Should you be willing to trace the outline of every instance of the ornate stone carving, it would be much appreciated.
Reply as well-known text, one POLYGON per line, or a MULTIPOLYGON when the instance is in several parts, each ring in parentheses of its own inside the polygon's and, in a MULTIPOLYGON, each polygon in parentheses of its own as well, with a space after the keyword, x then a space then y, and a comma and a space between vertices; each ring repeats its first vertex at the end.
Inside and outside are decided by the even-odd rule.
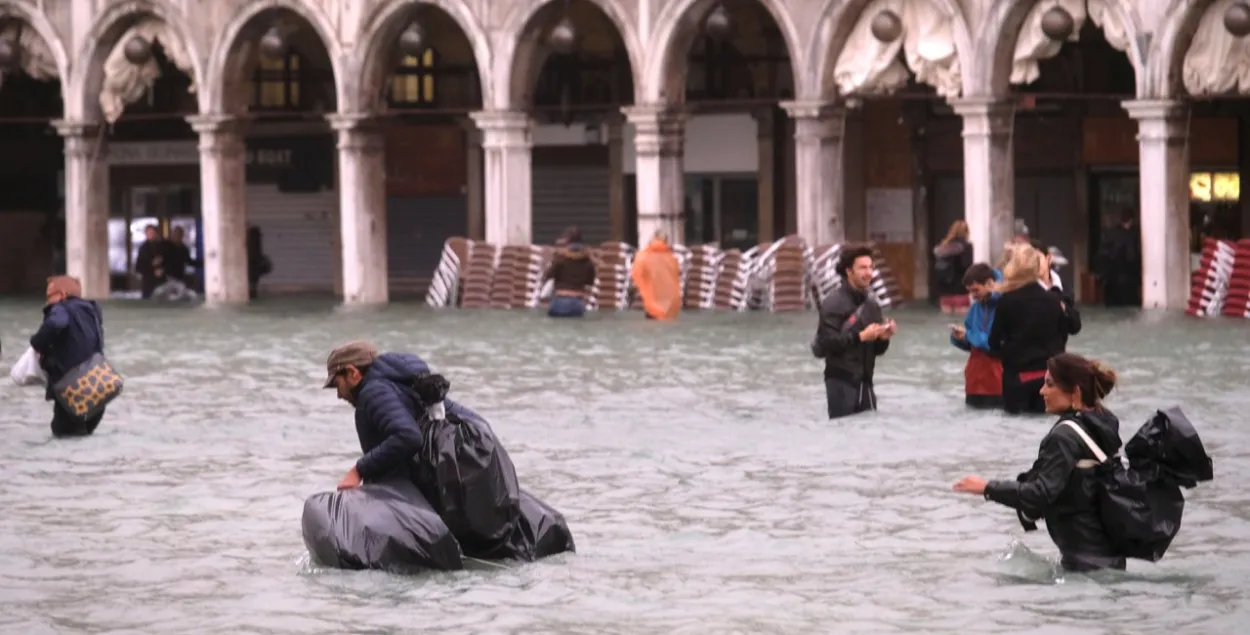
MULTIPOLYGON (((16 51, 21 71, 34 79, 42 81, 50 81, 58 78, 58 71, 56 61, 46 41, 29 25, 14 23, 9 23, 0 30, 0 37, 7 38, 16 43, 16 51)), ((0 70, 0 87, 3 83, 4 73, 0 70)))
POLYGON ((623 111, 628 122, 634 125, 635 133, 635 151, 637 156, 652 156, 673 157, 682 156, 684 149, 684 114, 664 106, 644 106, 626 107, 623 111))
MULTIPOLYGON (((150 18, 140 22, 125 32, 116 42, 104 63, 104 78, 99 101, 105 120, 110 123, 115 122, 123 113, 126 105, 135 102, 146 93, 160 76, 161 72, 158 62, 153 58, 142 64, 134 64, 127 58, 125 50, 127 43, 137 36, 153 43, 160 43, 166 57, 179 69, 194 79, 194 68, 190 54, 173 29, 160 19, 150 18)), ((195 92, 194 80, 189 90, 195 92)))
POLYGON ((1104 37, 1113 48, 1122 52, 1127 51, 1130 45, 1130 36, 1125 25, 1113 13, 1109 0, 1041 0, 1031 8, 1022 25, 1016 40, 1010 83, 1022 85, 1036 81, 1039 76, 1039 62, 1054 57, 1061 50, 1063 43, 1049 38, 1043 28, 1043 21, 1048 12, 1056 6, 1063 8, 1072 17, 1073 27, 1067 41, 1077 42, 1081 29, 1087 18, 1102 30, 1104 37))
POLYGON ((193 130, 199 134, 199 149, 202 154, 208 154, 221 159, 241 159, 245 154, 245 145, 243 135, 243 121, 233 116, 217 114, 191 116, 187 118, 193 130))
POLYGON ((842 49, 834 68, 834 80, 841 95, 858 94, 891 93, 907 84, 910 75, 914 73, 917 80, 934 87, 940 95, 948 98, 960 96, 962 89, 961 68, 954 41, 954 16, 945 15, 932 0, 874 0, 861 14, 842 49), (901 36, 891 41, 883 41, 873 34, 873 23, 883 11, 891 11, 901 21, 901 36))
POLYGON ((326 116, 332 129, 336 131, 338 138, 337 146, 339 150, 367 156, 373 156, 382 155, 385 150, 385 139, 376 119, 370 115, 362 113, 336 114, 326 116))
POLYGON ((1182 64, 1182 80, 1185 90, 1192 96, 1204 96, 1230 94, 1250 94, 1250 39, 1236 37, 1230 34, 1224 23, 1224 16, 1235 0, 1217 0, 1208 7, 1200 19, 1189 48, 1185 53, 1182 64))
POLYGON ((89 123, 78 121, 56 120, 51 123, 64 140, 64 153, 67 159, 87 159, 94 160, 98 158, 101 139, 98 126, 89 123))

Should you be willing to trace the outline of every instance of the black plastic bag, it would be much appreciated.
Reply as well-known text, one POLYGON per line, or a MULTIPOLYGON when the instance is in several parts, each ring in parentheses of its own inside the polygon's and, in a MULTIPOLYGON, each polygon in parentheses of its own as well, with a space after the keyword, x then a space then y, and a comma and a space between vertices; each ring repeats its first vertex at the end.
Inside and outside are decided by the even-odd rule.
POLYGON ((1213 478, 1213 465, 1192 425, 1177 406, 1156 412, 1125 446, 1125 456, 1129 462, 1128 468, 1115 458, 1096 468, 1099 514, 1108 535, 1125 557, 1155 562, 1162 558, 1180 529, 1185 503, 1181 488, 1191 488, 1213 478))
POLYGON ((441 375, 427 374, 415 379, 413 387, 426 409, 421 425, 424 438, 422 452, 415 458, 414 480, 460 544, 466 556, 486 558, 511 541, 521 514, 520 491, 514 465, 487 422, 471 411, 454 403, 444 411, 444 401, 450 384, 441 375))
POLYGON ((563 515, 530 493, 521 490, 521 517, 518 524, 520 531, 514 534, 513 557, 525 560, 534 560, 565 552, 576 552, 574 539, 563 515))
POLYGON ((302 520, 303 540, 313 560, 323 566, 347 569, 379 569, 397 572, 410 572, 422 570, 458 570, 463 567, 460 546, 442 520, 413 484, 402 480, 362 485, 358 488, 314 494, 305 501, 302 520))

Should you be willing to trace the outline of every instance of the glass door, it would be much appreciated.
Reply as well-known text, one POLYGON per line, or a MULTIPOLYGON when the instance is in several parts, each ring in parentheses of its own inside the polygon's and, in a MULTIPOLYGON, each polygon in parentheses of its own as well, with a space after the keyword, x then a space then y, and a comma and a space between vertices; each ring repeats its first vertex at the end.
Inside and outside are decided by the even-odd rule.
POLYGON ((193 259, 199 259, 200 208, 199 184, 174 183, 153 185, 137 185, 126 188, 122 196, 124 218, 111 219, 109 223, 109 259, 112 272, 132 279, 139 248, 146 239, 145 233, 148 226, 155 226, 160 236, 170 239, 174 228, 181 228, 183 232, 183 242, 190 247, 193 259))

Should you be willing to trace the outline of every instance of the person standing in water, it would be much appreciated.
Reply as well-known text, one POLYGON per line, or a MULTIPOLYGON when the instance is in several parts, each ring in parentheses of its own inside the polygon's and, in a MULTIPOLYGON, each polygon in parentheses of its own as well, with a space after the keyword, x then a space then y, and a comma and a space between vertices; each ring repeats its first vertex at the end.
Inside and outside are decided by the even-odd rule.
POLYGON ((896 331, 894 320, 886 320, 870 289, 874 271, 872 248, 860 245, 847 245, 840 253, 836 271, 844 281, 821 302, 818 328, 810 349, 814 357, 826 360, 824 373, 829 419, 839 418, 877 408, 873 382, 876 358, 888 350, 890 339, 896 331))
POLYGON ((962 326, 952 325, 950 339, 952 345, 970 354, 964 370, 966 405, 978 408, 998 408, 1002 406, 1002 364, 996 355, 990 350, 989 335, 999 297, 993 290, 994 283, 1002 277, 986 263, 978 263, 971 266, 964 275, 962 280, 972 303, 962 326))
POLYGON ((636 254, 631 274, 631 278, 642 299, 647 318, 659 320, 672 320, 677 318, 680 312, 682 302, 680 265, 670 246, 668 235, 662 231, 658 231, 647 246, 636 254))
POLYGON ((1000 295, 990 329, 989 340, 990 349, 999 355, 1002 365, 1002 397, 1004 410, 1009 414, 1045 412, 1039 393, 1046 371, 1047 359, 1064 352, 1071 327, 1070 319, 1059 295, 1048 290, 1041 282, 1043 263, 1040 253, 1026 242, 1013 246, 1008 252, 1009 260, 1003 271, 1003 280, 995 289, 1000 295))
POLYGON ((1108 457, 1114 456, 1121 447, 1117 417, 1101 403, 1116 385, 1116 373, 1098 362, 1065 352, 1050 359, 1040 393, 1048 413, 1058 415, 1059 419, 1042 440, 1037 459, 1030 470, 1014 479, 987 481, 977 476, 967 476, 953 486, 956 492, 978 495, 1016 510, 1026 530, 1036 529, 1035 520, 1044 518, 1050 535, 1061 553, 1061 565, 1067 571, 1086 571, 1100 569, 1125 569, 1126 559, 1113 545, 1104 526, 1088 480, 1094 477, 1092 468, 1101 463, 1089 446, 1094 444, 1108 457))
POLYGON ((103 351, 104 337, 101 312, 96 302, 81 298, 81 283, 75 278, 68 276, 56 276, 48 279, 43 323, 30 340, 30 345, 39 356, 39 362, 47 377, 46 400, 55 402, 51 427, 54 437, 90 436, 96 430, 104 415, 103 411, 91 418, 83 421, 61 407, 55 400, 53 386, 77 367, 91 359, 93 355, 103 351))
POLYGON ((943 313, 964 313, 970 309, 970 300, 963 281, 963 276, 973 264, 973 248, 968 239, 969 229, 966 221, 958 220, 953 223, 944 239, 934 248, 936 281, 939 297, 939 305, 943 313))
POLYGON ((596 280, 596 266, 589 251, 582 242, 580 230, 576 227, 568 227, 557 242, 557 250, 549 267, 544 276, 543 281, 552 280, 554 284, 554 296, 547 314, 552 317, 582 317, 586 310, 586 298, 596 280))

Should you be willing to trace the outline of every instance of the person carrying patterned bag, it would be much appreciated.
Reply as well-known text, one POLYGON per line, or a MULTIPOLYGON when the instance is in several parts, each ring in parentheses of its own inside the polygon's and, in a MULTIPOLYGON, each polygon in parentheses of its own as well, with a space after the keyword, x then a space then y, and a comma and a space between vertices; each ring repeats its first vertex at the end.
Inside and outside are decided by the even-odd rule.
POLYGON ((68 276, 56 276, 49 278, 46 290, 46 304, 43 310, 44 319, 40 328, 30 339, 30 346, 40 355, 40 365, 47 375, 47 400, 54 402, 54 414, 51 424, 52 433, 56 437, 88 436, 94 433, 103 417, 103 409, 84 420, 75 416, 56 401, 54 388, 66 375, 103 351, 104 339, 101 311, 96 302, 81 298, 81 283, 75 278, 68 276))

